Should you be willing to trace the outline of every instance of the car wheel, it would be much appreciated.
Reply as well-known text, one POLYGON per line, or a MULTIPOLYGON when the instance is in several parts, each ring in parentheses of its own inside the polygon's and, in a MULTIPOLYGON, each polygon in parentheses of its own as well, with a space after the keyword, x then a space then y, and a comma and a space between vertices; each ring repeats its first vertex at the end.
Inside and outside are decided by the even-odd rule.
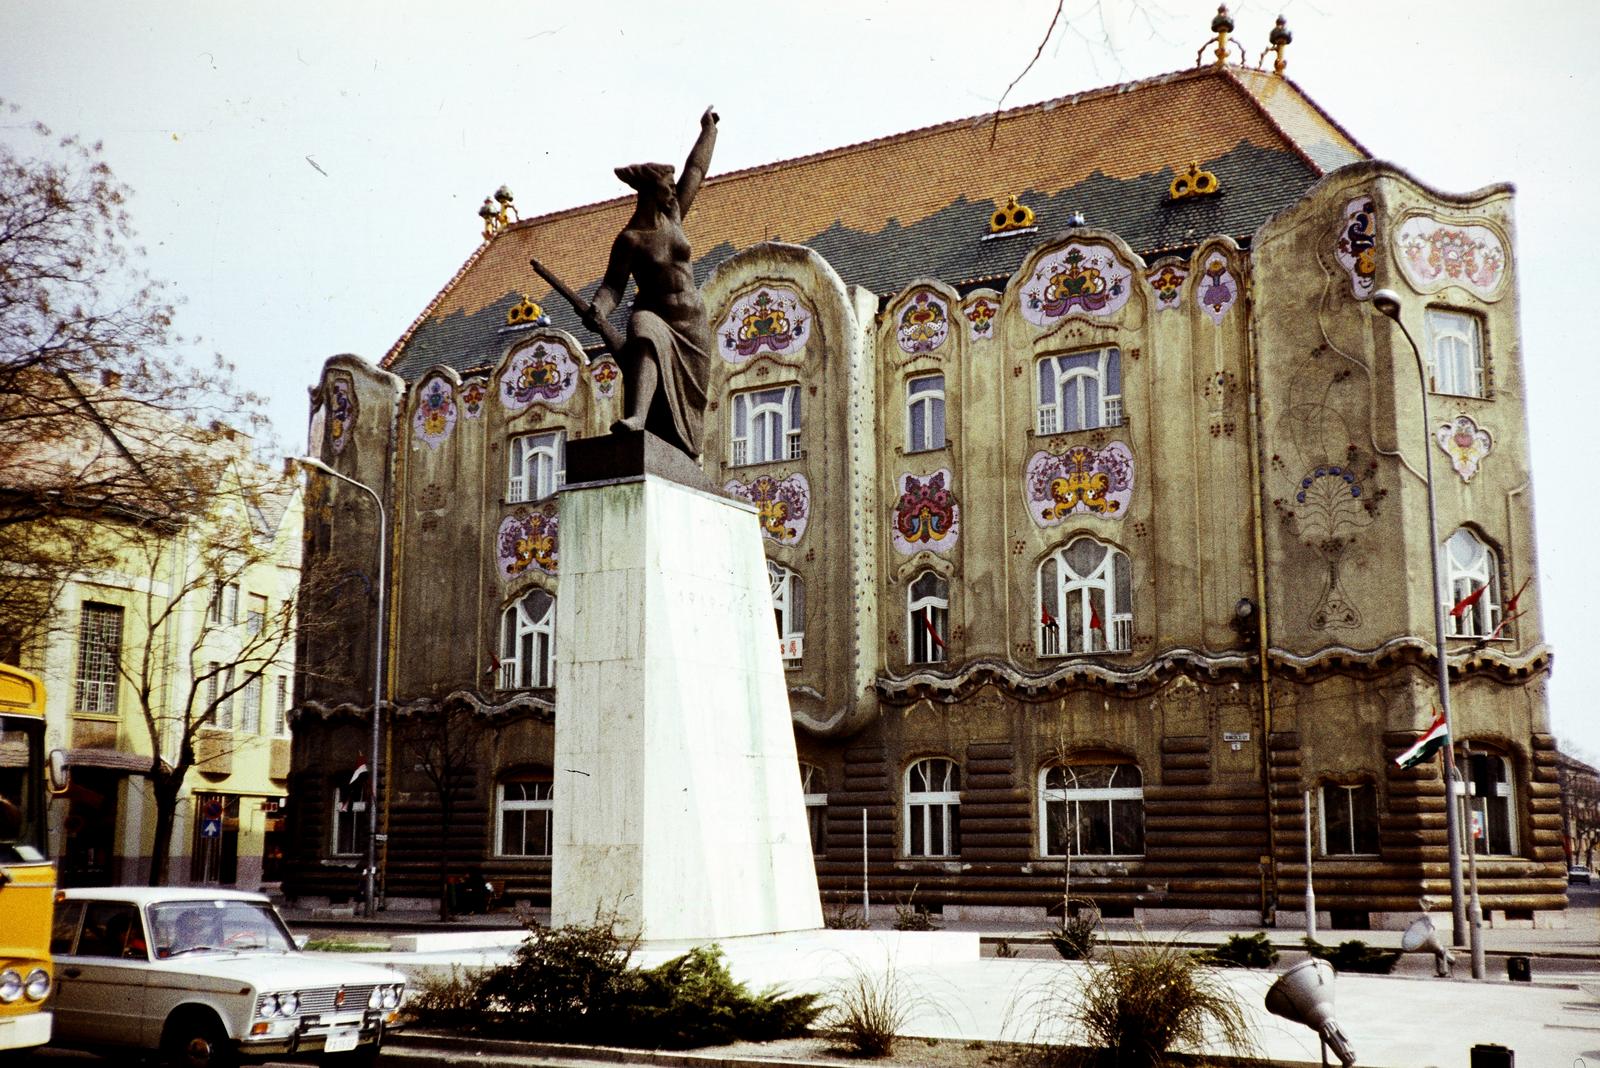
POLYGON ((165 1030, 162 1045, 164 1060, 174 1068, 231 1068, 238 1063, 237 1051, 218 1021, 209 1013, 192 1012, 172 1017, 165 1030))

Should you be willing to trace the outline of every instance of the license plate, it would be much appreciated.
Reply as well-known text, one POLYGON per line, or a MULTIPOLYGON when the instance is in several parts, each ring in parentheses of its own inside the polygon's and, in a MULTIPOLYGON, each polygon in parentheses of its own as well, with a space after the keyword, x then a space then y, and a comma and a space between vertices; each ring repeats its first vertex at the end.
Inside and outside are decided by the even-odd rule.
POLYGON ((329 1053, 349 1051, 357 1048, 359 1041, 359 1030, 354 1030, 330 1031, 325 1040, 324 1051, 329 1053))

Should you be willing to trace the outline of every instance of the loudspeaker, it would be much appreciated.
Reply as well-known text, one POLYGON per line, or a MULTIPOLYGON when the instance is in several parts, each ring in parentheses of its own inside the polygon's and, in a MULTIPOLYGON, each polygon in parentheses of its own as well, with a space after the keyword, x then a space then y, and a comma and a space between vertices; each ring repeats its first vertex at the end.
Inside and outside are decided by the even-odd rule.
POLYGON ((1453 968, 1454 958, 1448 947, 1443 944, 1430 917, 1425 914, 1411 923, 1403 934, 1401 949, 1406 952, 1426 951, 1435 954, 1436 976, 1441 977, 1448 976, 1453 968))
POLYGON ((1265 1007, 1272 1013, 1315 1030, 1346 1068, 1355 1065, 1355 1055, 1333 1016, 1333 991, 1334 969, 1326 961, 1310 959, 1289 969, 1274 984, 1265 996, 1265 1007))

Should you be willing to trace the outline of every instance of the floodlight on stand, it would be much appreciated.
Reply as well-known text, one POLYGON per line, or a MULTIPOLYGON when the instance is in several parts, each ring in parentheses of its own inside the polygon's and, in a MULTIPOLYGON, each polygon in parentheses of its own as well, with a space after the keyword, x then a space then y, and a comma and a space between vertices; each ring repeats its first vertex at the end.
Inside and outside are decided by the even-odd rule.
POLYGON ((1426 951, 1435 954, 1436 977, 1446 977, 1453 973, 1454 957, 1447 946, 1440 941, 1437 931, 1430 917, 1424 914, 1410 924, 1402 936, 1401 949, 1406 952, 1426 951))
POLYGON ((1324 1049, 1332 1049, 1345 1068, 1355 1065, 1355 1054, 1333 1016, 1333 991, 1334 969, 1324 960, 1310 959, 1289 969, 1274 984, 1265 995, 1265 1007, 1273 1014, 1308 1027, 1317 1032, 1324 1049))

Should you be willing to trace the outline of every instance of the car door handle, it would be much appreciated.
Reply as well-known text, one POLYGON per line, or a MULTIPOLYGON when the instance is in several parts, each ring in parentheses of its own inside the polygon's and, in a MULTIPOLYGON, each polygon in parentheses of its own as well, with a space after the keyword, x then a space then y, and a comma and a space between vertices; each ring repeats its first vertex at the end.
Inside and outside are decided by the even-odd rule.
POLYGON ((81 976, 81 969, 76 967, 70 967, 63 970, 62 974, 68 978, 77 978, 81 976))

